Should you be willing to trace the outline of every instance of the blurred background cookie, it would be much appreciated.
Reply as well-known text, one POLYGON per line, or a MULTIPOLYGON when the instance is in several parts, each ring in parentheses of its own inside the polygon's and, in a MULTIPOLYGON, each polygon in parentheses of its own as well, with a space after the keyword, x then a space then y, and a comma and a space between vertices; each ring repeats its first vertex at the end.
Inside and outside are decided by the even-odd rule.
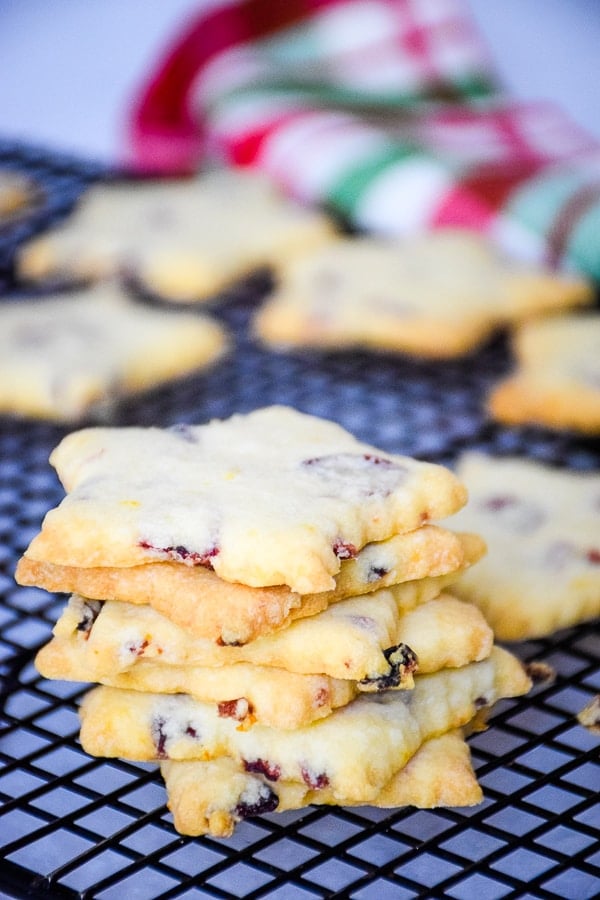
POLYGON ((593 302, 593 287, 583 278, 558 274, 543 267, 516 263, 500 255, 484 237, 465 230, 444 229, 404 241, 370 237, 351 237, 328 244, 292 262, 283 270, 279 283, 255 317, 254 328, 260 339, 274 347, 368 348, 406 352, 418 356, 443 359, 463 355, 477 348, 496 330, 536 314, 593 302))
POLYGON ((513 372, 491 389, 488 401, 489 413, 499 422, 509 425, 532 424, 560 430, 570 430, 591 436, 600 434, 600 313, 592 312, 585 314, 555 316, 523 324, 514 333, 512 342, 516 361, 513 372))
POLYGON ((109 277, 121 277, 131 286, 161 299, 177 302, 195 302, 210 299, 235 282, 264 268, 276 271, 296 255, 330 241, 335 233, 333 223, 325 214, 308 209, 281 196, 262 175, 222 169, 191 179, 113 181, 96 184, 84 193, 72 214, 59 226, 30 240, 19 250, 16 263, 17 278, 29 284, 87 284, 109 277))

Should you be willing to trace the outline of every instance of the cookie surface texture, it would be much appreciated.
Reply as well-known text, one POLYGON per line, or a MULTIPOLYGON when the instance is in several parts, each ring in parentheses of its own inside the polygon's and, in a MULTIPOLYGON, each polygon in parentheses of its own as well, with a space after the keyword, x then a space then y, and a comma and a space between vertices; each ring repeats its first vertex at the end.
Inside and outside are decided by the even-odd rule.
POLYGON ((255 316, 255 332, 265 342, 275 346, 368 347, 440 358, 457 356, 471 351, 500 326, 519 321, 535 313, 590 303, 594 296, 587 282, 505 261, 479 235, 453 230, 443 230, 402 243, 374 237, 348 238, 318 249, 286 268, 276 290, 255 316))
POLYGON ((164 181, 112 182, 93 186, 84 194, 72 215, 60 226, 26 244, 21 250, 17 264, 18 275, 28 282, 86 283, 121 274, 153 295, 177 302, 201 301, 213 297, 232 282, 264 266, 276 268, 294 255, 332 239, 334 231, 331 221, 324 215, 297 205, 282 198, 261 175, 227 169, 210 173, 194 179, 164 181))
POLYGON ((515 640, 543 636, 600 615, 600 473, 561 470, 530 460, 514 458, 496 458, 476 453, 466 453, 460 461, 457 470, 469 489, 470 501, 456 518, 462 527, 476 529, 486 540, 489 552, 473 568, 461 575, 452 587, 454 594, 479 605, 499 640, 515 640))
POLYGON ((492 391, 489 398, 489 411, 494 418, 505 424, 535 424, 558 430, 572 430, 589 435, 600 435, 600 313, 550 317, 522 325, 512 338, 517 367, 514 373, 498 384, 492 391))
POLYGON ((253 586, 286 585, 300 594, 332 590, 343 559, 355 556, 364 545, 413 530, 427 521, 450 516, 464 504, 467 494, 455 475, 442 466, 384 453, 359 441, 335 423, 300 413, 288 407, 270 407, 205 425, 164 430, 156 428, 87 429, 68 435, 50 457, 68 494, 59 506, 47 514, 41 530, 26 552, 31 559, 69 566, 128 566, 163 560, 212 568, 219 577, 253 586))
POLYGON ((205 316, 160 311, 132 302, 113 284, 87 291, 57 295, 40 300, 21 300, 0 305, 0 411, 38 418, 71 422, 93 413, 98 406, 204 368, 218 359, 226 349, 226 336, 221 326, 205 316))

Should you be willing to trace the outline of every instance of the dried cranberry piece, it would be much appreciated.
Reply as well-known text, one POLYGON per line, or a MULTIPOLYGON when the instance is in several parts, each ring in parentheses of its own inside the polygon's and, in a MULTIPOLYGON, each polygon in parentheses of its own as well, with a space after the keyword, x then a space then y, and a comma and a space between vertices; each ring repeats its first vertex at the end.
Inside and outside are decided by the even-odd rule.
POLYGON ((260 758, 250 761, 244 759, 244 767, 246 771, 253 773, 261 774, 271 781, 278 781, 281 776, 281 769, 279 765, 275 764, 271 764, 266 760, 260 758))
POLYGON ((327 688, 323 687, 318 690, 315 695, 314 701, 317 708, 325 705, 330 702, 330 692, 327 688))
POLYGON ((276 793, 267 785, 261 785, 258 799, 251 803, 243 800, 243 794, 233 813, 240 819, 243 819, 271 812, 275 810, 279 803, 279 799, 276 793))
POLYGON ((224 640, 222 636, 219 636, 216 640, 216 644, 222 647, 226 646, 237 647, 243 646, 245 643, 239 640, 229 641, 224 640))
POLYGON ((228 717, 240 722, 244 720, 247 716, 253 712, 252 706, 246 698, 242 697, 226 701, 222 701, 218 703, 218 715, 221 717, 228 717))
POLYGON ((200 740, 199 735, 197 730, 190 722, 184 730, 184 734, 195 739, 200 740))
POLYGON ((586 557, 588 562, 594 565, 600 565, 600 549, 592 548, 587 551, 586 557))
POLYGON ((82 617, 76 626, 76 630, 82 632, 87 640, 91 632, 92 628, 102 609, 103 604, 102 601, 87 600, 83 603, 82 610, 82 617))
POLYGON ((143 549, 150 550, 164 555, 169 559, 180 562, 185 562, 193 565, 203 566, 210 569, 213 569, 212 559, 220 553, 219 548, 214 546, 203 552, 192 551, 182 545, 162 547, 158 547, 147 541, 141 541, 137 544, 143 549))
POLYGON ((498 511, 520 502, 513 496, 504 495, 506 496, 494 496, 486 499, 482 504, 484 508, 493 511, 498 511))
POLYGON ((482 511, 495 513, 503 527, 510 531, 517 533, 527 533, 536 529, 542 524, 545 518, 544 512, 534 504, 517 496, 508 494, 504 495, 493 495, 484 499, 480 504, 482 511))
POLYGON ((376 630, 376 623, 373 617, 362 614, 353 614, 344 616, 348 621, 361 630, 372 633, 376 630))
POLYGON ((384 655, 390 667, 389 672, 384 674, 364 677, 359 683, 364 689, 375 691, 381 691, 400 686, 403 680, 418 669, 418 659, 416 653, 407 645, 403 643, 384 649, 384 655))
POLYGON ((301 772, 302 778, 305 784, 310 788, 316 790, 322 789, 328 786, 330 782, 328 775, 324 772, 317 773, 307 766, 301 766, 301 772))
POLYGON ((367 573, 366 578, 367 583, 372 583, 379 580, 385 576, 390 573, 390 569, 382 566, 371 565, 367 573))
POLYGON ((150 643, 148 639, 138 641, 134 642, 128 645, 127 649, 129 653, 138 657, 143 656, 145 651, 150 643))
POLYGON ((168 759, 168 754, 166 750, 167 735, 165 730, 166 720, 163 716, 157 716, 152 720, 151 727, 151 734, 156 750, 156 759, 168 759))
POLYGON ((333 550, 336 556, 340 559, 348 559, 355 558, 358 552, 357 548, 351 543, 339 538, 333 543, 333 550))
POLYGON ((393 460, 367 453, 358 454, 348 453, 337 453, 303 460, 302 465, 312 471, 325 483, 329 483, 335 490, 334 496, 338 497, 341 486, 346 493, 350 492, 363 496, 387 496, 403 482, 407 473, 406 467, 393 460))

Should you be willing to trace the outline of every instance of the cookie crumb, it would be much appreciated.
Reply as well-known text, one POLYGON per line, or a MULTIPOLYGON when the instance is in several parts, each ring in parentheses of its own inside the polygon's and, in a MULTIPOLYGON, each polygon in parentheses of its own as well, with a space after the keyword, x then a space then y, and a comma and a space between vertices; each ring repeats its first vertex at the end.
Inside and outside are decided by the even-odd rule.
POLYGON ((533 661, 525 665, 526 671, 534 686, 542 686, 546 687, 552 685, 556 679, 556 670, 547 663, 538 661, 533 661))
POLYGON ((577 715, 578 721, 585 727, 594 734, 600 735, 600 694, 597 694, 577 715))

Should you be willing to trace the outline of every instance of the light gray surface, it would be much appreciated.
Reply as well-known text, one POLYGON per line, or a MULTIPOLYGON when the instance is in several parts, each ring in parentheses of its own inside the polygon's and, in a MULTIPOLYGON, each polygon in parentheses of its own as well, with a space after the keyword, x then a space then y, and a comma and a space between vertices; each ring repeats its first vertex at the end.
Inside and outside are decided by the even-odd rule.
MULTIPOLYGON (((164 45, 194 11, 217 0, 20 0, 0 0, 0 136, 21 139, 105 161, 114 160, 122 143, 126 107, 164 45)), ((556 100, 583 126, 600 138, 599 60, 600 34, 600 0, 467 0, 486 41, 500 77, 506 88, 518 98, 556 100)))

